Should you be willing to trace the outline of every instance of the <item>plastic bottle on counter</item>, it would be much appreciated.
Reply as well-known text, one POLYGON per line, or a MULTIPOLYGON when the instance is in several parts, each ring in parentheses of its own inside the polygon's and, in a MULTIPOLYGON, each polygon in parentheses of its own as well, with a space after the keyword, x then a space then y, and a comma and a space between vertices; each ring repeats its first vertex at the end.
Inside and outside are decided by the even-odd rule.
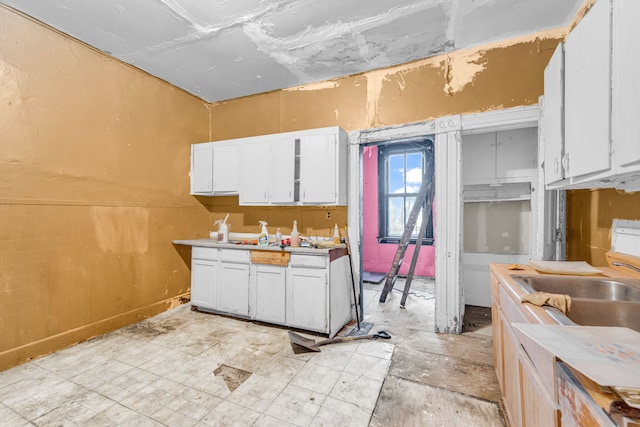
POLYGON ((219 227, 218 235, 220 244, 221 243, 229 243, 229 230, 228 226, 226 222, 222 222, 219 227))
POLYGON ((336 222, 334 227, 333 242, 333 243, 337 245, 341 243, 340 240, 340 235, 338 227, 336 222))
POLYGON ((282 234, 280 228, 278 228, 276 229, 275 238, 275 242, 277 246, 281 246, 282 242, 282 234))
POLYGON ((261 232, 258 238, 258 246, 267 246, 269 243, 269 237, 266 225, 268 225, 267 222, 263 221, 258 221, 261 225, 261 232))
POLYGON ((299 233, 297 227, 297 222, 298 221, 294 220, 293 225, 293 227, 290 238, 291 242, 291 247, 298 247, 300 246, 299 233))

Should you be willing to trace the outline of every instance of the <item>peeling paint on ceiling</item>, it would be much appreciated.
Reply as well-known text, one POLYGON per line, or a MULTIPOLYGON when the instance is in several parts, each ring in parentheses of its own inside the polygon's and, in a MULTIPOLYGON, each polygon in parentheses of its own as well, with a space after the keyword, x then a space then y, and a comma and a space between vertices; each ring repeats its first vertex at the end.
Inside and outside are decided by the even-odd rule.
MULTIPOLYGON (((4 4, 74 37, 112 56, 135 66, 209 102, 219 101, 322 81, 382 68, 569 25, 585 0, 398 0, 391 2, 384 0, 230 0, 205 1, 197 0, 105 0, 89 2, 85 0, 0 0, 4 4)), ((456 91, 482 68, 478 58, 468 58, 466 65, 455 61, 448 65, 457 71, 447 90, 456 91)))

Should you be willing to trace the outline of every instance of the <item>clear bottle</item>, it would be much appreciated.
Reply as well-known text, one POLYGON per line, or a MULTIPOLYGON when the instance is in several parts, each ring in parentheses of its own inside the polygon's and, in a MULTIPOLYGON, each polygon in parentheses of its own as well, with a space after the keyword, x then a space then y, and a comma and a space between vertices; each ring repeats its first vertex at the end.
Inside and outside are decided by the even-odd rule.
POLYGON ((334 227, 333 242, 333 243, 337 245, 341 243, 340 240, 340 235, 338 227, 336 222, 334 227))
POLYGON ((293 227, 290 238, 291 242, 291 247, 298 247, 300 246, 299 233, 297 227, 297 222, 298 221, 294 220, 293 225, 293 227))
POLYGON ((277 228, 276 231, 275 236, 275 240, 276 246, 281 246, 282 242, 282 234, 280 228, 277 228))

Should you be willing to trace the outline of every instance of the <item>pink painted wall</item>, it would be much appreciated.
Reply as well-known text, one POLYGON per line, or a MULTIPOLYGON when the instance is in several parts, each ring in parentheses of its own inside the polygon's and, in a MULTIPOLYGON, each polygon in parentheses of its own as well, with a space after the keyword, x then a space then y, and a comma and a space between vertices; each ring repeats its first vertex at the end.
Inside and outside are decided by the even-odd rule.
MULTIPOLYGON (((364 271, 387 273, 397 250, 397 244, 382 244, 377 242, 378 232, 378 168, 377 147, 371 146, 363 148, 363 243, 362 254, 364 271)), ((435 246, 422 245, 414 274, 418 276, 435 277, 434 265, 435 253, 435 246)), ((406 274, 414 252, 414 245, 410 245, 407 249, 403 264, 400 269, 400 274, 406 274)))

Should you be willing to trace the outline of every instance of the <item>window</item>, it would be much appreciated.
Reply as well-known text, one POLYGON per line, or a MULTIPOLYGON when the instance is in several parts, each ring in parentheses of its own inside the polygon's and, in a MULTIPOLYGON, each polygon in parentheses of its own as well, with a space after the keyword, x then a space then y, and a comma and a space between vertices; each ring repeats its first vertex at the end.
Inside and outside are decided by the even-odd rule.
MULTIPOLYGON (((403 235, 405 227, 423 179, 427 162, 433 158, 433 142, 427 139, 417 141, 385 144, 378 147, 379 182, 379 243, 398 243, 403 235)), ((433 244, 433 231, 432 216, 429 216, 429 222, 426 229, 424 244, 433 244)), ((421 209, 414 228, 411 241, 415 243, 422 221, 422 211, 421 209)))

